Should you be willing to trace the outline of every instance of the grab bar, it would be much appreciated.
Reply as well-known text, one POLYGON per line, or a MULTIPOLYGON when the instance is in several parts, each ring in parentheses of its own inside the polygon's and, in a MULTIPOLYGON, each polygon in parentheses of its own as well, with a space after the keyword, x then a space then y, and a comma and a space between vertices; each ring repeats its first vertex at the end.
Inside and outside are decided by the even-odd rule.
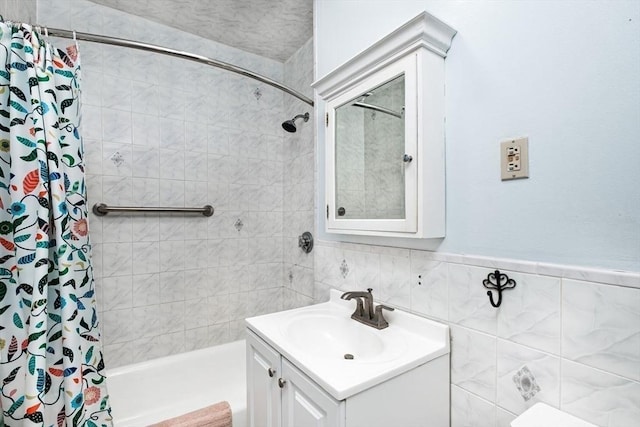
POLYGON ((213 215, 215 209, 210 205, 206 205, 201 208, 171 207, 132 207, 122 206, 118 207, 112 206, 108 206, 103 203, 98 203, 93 206, 92 212, 98 216, 104 216, 111 212, 118 212, 133 213, 137 212, 150 213, 200 213, 208 217, 213 215))

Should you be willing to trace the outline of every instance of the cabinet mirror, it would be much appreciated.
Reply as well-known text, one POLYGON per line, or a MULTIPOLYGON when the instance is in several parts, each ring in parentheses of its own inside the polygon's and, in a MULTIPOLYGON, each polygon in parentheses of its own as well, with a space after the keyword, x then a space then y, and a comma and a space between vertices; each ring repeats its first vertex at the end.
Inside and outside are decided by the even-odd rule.
POLYGON ((335 115, 336 136, 335 141, 335 170, 336 176, 335 189, 335 215, 347 219, 401 219, 406 217, 405 202, 405 169, 404 165, 405 137, 404 109, 405 99, 405 76, 401 75, 381 85, 358 95, 344 104, 336 108, 335 115))

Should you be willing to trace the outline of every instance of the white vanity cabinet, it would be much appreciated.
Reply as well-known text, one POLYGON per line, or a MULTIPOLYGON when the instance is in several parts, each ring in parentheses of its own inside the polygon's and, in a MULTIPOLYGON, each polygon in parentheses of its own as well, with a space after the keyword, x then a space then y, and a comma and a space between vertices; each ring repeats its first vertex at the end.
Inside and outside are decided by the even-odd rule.
POLYGON ((409 238, 441 238, 445 236, 445 58, 456 31, 428 13, 424 12, 325 76, 313 83, 325 109, 324 120, 318 120, 319 135, 324 134, 325 171, 326 231, 330 233, 409 238))
POLYGON ((272 348, 250 331, 247 338, 247 348, 248 418, 250 427, 344 427, 344 403, 335 400, 304 374, 272 348))
POLYGON ((249 329, 247 333, 247 365, 248 427, 387 427, 391 426, 414 427, 449 427, 449 357, 448 353, 383 382, 338 401, 291 362, 249 329))

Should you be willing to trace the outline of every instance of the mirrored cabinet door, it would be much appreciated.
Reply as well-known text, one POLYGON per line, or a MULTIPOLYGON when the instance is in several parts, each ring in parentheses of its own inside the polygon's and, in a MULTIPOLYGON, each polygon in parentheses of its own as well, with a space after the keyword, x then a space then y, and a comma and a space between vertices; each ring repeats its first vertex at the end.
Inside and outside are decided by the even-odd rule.
POLYGON ((417 130, 417 110, 415 101, 416 81, 416 56, 409 56, 362 81, 327 104, 328 122, 328 147, 327 170, 333 178, 333 183, 327 189, 327 200, 329 207, 328 222, 333 229, 372 231, 380 230, 410 233, 417 231, 416 192, 417 168, 416 164, 417 130))
POLYGON ((357 96, 335 109, 335 170, 336 176, 334 214, 344 219, 405 219, 407 214, 405 206, 405 119, 405 76, 403 74, 383 84, 357 96))

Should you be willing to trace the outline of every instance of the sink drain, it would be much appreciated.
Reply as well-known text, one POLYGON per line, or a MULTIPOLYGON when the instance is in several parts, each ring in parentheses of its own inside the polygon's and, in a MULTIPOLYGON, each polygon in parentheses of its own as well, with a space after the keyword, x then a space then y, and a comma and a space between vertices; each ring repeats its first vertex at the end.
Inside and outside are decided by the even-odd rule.
POLYGON ((348 354, 344 354, 344 359, 350 360, 354 359, 354 355, 352 354, 346 353, 348 354))

